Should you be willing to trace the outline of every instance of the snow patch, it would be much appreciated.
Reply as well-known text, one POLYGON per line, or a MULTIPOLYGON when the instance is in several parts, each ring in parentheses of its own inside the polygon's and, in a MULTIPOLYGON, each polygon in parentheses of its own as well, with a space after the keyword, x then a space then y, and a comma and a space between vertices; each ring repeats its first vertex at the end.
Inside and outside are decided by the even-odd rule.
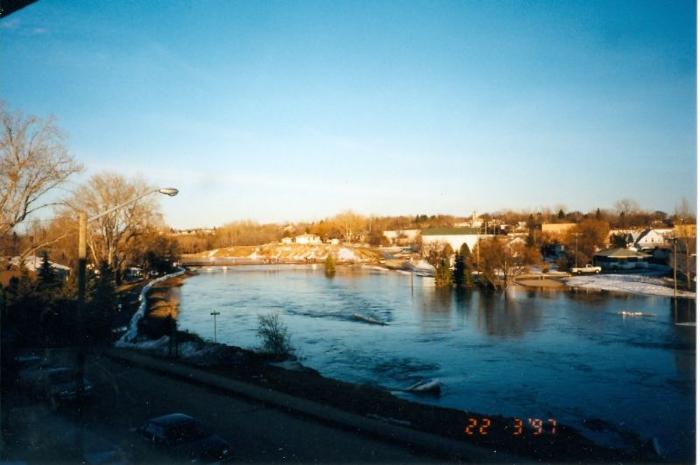
POLYGON ((339 249, 338 254, 338 259, 344 261, 356 261, 358 258, 354 251, 344 247, 343 247, 339 249))
MULTIPOLYGON (((578 276, 570 278, 565 281, 569 286, 583 288, 622 292, 647 295, 674 297, 674 292, 673 288, 667 287, 663 279, 639 275, 594 275, 592 276, 578 276)), ((677 294, 679 297, 692 298, 696 298, 695 292, 678 290, 677 294)))
POLYGON ((124 347, 119 345, 121 343, 128 343, 136 341, 138 334, 138 323, 145 314, 147 303, 147 299, 146 297, 152 286, 159 282, 163 281, 167 279, 179 276, 185 273, 185 269, 181 269, 174 273, 162 276, 151 281, 143 287, 139 296, 139 301, 140 303, 138 309, 132 317, 129 324, 129 328, 115 344, 118 347, 124 347))

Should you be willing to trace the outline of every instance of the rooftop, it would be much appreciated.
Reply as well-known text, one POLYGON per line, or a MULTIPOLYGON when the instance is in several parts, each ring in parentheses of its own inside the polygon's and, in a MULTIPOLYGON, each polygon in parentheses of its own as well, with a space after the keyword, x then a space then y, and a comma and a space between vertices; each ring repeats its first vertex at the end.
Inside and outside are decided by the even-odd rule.
POLYGON ((480 234, 480 228, 475 228, 464 227, 462 228, 440 228, 426 229, 421 231, 422 236, 439 235, 476 235, 480 234))
POLYGON ((600 251, 594 254, 595 256, 612 258, 647 258, 651 257, 651 255, 634 250, 626 248, 614 248, 600 251))

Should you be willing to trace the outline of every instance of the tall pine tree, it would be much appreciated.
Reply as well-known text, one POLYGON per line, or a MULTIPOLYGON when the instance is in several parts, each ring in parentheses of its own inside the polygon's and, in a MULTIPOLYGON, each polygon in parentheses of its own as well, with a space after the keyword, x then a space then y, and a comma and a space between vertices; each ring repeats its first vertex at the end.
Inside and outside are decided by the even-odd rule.
POLYGON ((114 272, 105 261, 100 264, 99 272, 92 293, 89 307, 90 311, 89 320, 91 332, 97 341, 107 342, 111 333, 111 327, 117 303, 117 295, 115 287, 114 272))
POLYGON ((470 250, 466 243, 461 246, 459 251, 455 255, 455 262, 453 274, 453 278, 455 285, 459 288, 469 288, 473 286, 473 278, 472 274, 473 270, 473 265, 470 250))
POLYGON ((61 280, 53 266, 50 264, 48 253, 45 251, 42 256, 42 262, 37 274, 37 293, 42 300, 46 302, 52 302, 60 291, 61 280))

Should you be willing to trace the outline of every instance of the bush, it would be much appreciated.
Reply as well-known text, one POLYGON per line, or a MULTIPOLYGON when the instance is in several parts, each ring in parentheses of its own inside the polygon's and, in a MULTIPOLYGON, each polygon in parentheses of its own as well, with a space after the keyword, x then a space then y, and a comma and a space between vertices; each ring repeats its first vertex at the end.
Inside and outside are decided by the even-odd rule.
POLYGON ((325 263, 325 273, 326 277, 332 278, 335 275, 336 271, 335 266, 335 262, 332 255, 329 253, 326 258, 325 263))
POLYGON ((263 343, 262 347, 265 352, 278 356, 289 356, 293 350, 291 344, 287 326, 280 320, 279 313, 275 313, 258 316, 258 327, 257 332, 258 336, 262 338, 263 343))

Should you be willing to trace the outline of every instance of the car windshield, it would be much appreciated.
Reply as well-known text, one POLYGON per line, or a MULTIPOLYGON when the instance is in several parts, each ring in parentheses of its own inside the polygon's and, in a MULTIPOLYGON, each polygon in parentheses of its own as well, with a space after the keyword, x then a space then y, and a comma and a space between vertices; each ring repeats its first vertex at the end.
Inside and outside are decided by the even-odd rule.
POLYGON ((181 424, 168 428, 167 433, 167 438, 169 442, 174 442, 178 443, 191 441, 203 437, 207 435, 207 433, 201 425, 195 421, 181 424))

